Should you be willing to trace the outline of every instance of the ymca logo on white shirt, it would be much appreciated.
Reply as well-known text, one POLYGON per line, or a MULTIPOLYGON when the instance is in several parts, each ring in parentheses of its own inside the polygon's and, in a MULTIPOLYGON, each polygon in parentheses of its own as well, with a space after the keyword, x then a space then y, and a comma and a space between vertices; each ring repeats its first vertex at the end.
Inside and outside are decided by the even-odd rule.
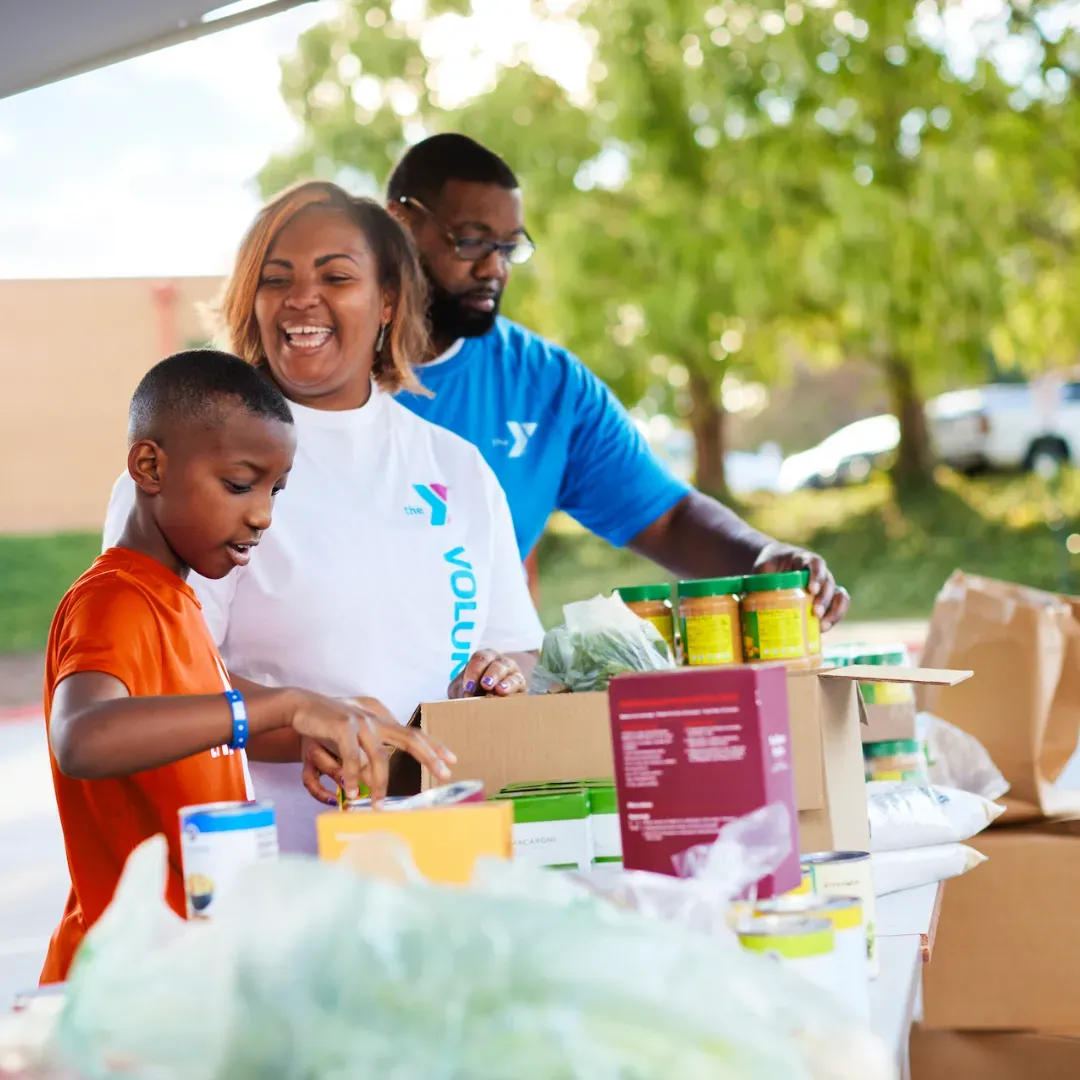
POLYGON ((512 436, 512 444, 506 440, 495 440, 498 445, 510 445, 509 458, 518 458, 524 455, 529 441, 536 431, 538 426, 536 422, 507 421, 507 426, 512 436))
POLYGON ((405 512, 408 516, 421 516, 428 512, 431 526, 442 526, 446 524, 448 519, 448 487, 443 484, 434 483, 430 484, 413 484, 413 489, 423 501, 425 506, 406 505, 405 512))

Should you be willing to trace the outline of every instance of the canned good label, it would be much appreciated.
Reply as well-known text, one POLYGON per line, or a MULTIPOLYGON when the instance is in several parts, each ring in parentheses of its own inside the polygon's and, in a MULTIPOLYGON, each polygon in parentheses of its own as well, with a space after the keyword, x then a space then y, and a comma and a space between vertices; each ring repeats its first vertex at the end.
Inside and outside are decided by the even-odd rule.
POLYGON ((650 616, 645 619, 653 625, 667 644, 674 658, 675 652, 674 627, 672 616, 650 616))
POLYGON ((805 933, 790 933, 762 934, 737 932, 741 945, 748 951, 783 959, 798 959, 832 954, 835 947, 835 933, 830 927, 822 930, 805 933))
POLYGON ((893 781, 920 781, 924 778, 919 770, 909 769, 881 770, 869 768, 867 772, 867 779, 874 782, 893 781))
POLYGON ((914 701, 914 690, 911 685, 899 683, 864 683, 859 684, 863 700, 866 704, 885 705, 910 703, 914 701))
POLYGON ((685 617, 681 620, 684 656, 690 666, 700 666, 730 664, 735 662, 735 643, 731 616, 727 614, 711 614, 685 617))
POLYGON ((877 976, 878 966, 875 925, 875 899, 872 880, 872 868, 869 855, 864 853, 856 854, 839 852, 808 856, 804 863, 804 868, 809 868, 812 875, 814 892, 823 895, 858 897, 862 905, 868 966, 871 976, 877 976))
POLYGON ((808 650, 804 625, 804 612, 798 608, 779 609, 758 611, 743 611, 742 619, 746 660, 785 660, 806 658, 808 650))
POLYGON ((210 919, 222 897, 230 890, 246 866, 278 855, 278 840, 273 805, 267 802, 244 804, 215 804, 183 808, 180 812, 181 852, 185 886, 187 918, 192 919, 210 919))
POLYGON ((812 874, 807 870, 803 868, 801 877, 800 884, 784 895, 798 896, 811 894, 813 890, 813 883, 812 874))

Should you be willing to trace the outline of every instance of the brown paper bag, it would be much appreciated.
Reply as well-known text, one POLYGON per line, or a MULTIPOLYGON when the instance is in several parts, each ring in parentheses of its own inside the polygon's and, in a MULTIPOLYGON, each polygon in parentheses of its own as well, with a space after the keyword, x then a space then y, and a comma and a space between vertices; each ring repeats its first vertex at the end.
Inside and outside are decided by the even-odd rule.
POLYGON ((1010 811, 1001 821, 1038 818, 1080 811, 1080 791, 1061 791, 1052 787, 1076 749, 1080 732, 1080 601, 956 571, 937 597, 922 664, 927 667, 972 669, 976 675, 969 681, 952 688, 920 687, 919 706, 979 738, 1012 788, 1004 800, 1010 811))

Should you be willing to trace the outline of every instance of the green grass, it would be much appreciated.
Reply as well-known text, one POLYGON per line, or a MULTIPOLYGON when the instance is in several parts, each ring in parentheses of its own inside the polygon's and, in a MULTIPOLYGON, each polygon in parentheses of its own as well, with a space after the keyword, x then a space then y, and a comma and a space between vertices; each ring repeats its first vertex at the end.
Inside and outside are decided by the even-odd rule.
MULTIPOLYGON (((1080 473, 1068 472, 1052 490, 1034 476, 969 480, 942 469, 933 488, 901 499, 883 476, 860 488, 756 498, 742 510, 756 526, 782 539, 810 547, 825 557, 837 578, 853 594, 851 617, 861 620, 928 617, 938 589, 956 568, 1052 590, 1073 591, 1080 560, 1066 551, 1066 538, 1080 527, 1080 473)), ((565 518, 554 521, 540 548, 541 612, 546 626, 560 621, 563 603, 608 591, 615 586, 667 579, 663 572, 627 551, 615 551, 565 518)))
POLYGON ((44 535, 0 536, 0 654, 36 651, 44 648, 54 611, 67 588, 92 562, 100 552, 101 532, 44 535))
MULTIPOLYGON (((1051 590, 1075 592, 1080 558, 1066 552, 1065 539, 1080 528, 1080 472, 1068 472, 1052 490, 1034 476, 967 480, 943 469, 936 476, 936 486, 915 495, 900 498, 882 476, 863 487, 831 492, 807 492, 785 497, 758 497, 744 508, 745 515, 766 532, 819 551, 853 595, 852 617, 862 620, 928 616, 938 589, 953 570, 959 568, 1051 590)), ((48 536, 0 537, 0 654, 43 649, 54 608, 68 586, 98 554, 99 533, 73 533, 48 536)), ((667 574, 629 552, 614 549, 561 516, 555 518, 540 548, 542 614, 546 626, 560 622, 562 604, 609 591, 614 586, 664 580, 667 574)))

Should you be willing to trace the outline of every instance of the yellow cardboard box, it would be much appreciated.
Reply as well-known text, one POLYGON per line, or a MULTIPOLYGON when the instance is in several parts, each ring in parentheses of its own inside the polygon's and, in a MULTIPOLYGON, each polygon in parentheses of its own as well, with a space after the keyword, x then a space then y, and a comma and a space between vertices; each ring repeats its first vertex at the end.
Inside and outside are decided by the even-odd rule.
MULTIPOLYGON (((408 847, 419 871, 432 882, 461 885, 471 879, 477 858, 487 856, 508 860, 512 855, 513 806, 509 801, 470 804, 405 811, 328 811, 317 818, 318 851, 322 860, 337 861, 344 857, 352 839, 377 833, 390 834, 403 840, 408 847)), ((353 858, 353 863, 363 870, 363 865, 353 858)))

